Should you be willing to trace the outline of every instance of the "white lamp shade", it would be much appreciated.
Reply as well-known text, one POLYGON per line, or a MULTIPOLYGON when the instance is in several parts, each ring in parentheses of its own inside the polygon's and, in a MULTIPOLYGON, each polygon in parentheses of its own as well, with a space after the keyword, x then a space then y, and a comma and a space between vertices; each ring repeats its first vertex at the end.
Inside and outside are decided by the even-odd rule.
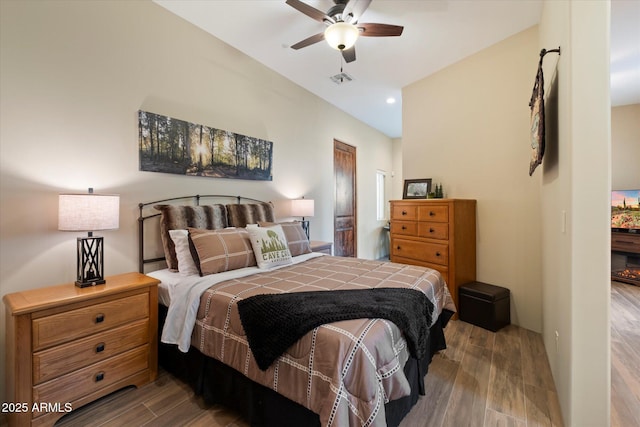
POLYGON ((119 228, 119 195, 104 195, 89 193, 91 194, 59 194, 59 203, 58 229, 64 231, 91 231, 115 229, 119 228))
POLYGON ((314 217, 314 199, 295 199, 291 201, 291 216, 300 217, 314 217))
POLYGON ((326 42, 333 48, 339 50, 345 50, 351 48, 355 43, 359 35, 359 31, 357 27, 351 24, 344 22, 338 22, 331 25, 325 30, 324 35, 326 42))

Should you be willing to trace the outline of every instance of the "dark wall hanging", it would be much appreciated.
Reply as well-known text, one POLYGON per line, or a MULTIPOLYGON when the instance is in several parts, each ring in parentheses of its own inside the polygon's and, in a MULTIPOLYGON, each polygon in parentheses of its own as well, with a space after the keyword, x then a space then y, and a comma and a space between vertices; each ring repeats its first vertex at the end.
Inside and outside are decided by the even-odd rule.
POLYGON ((545 148, 545 126, 544 103, 544 81, 542 64, 544 56, 548 53, 556 53, 560 54, 560 47, 557 49, 549 50, 541 49, 539 63, 532 94, 529 105, 531 109, 530 133, 531 150, 531 157, 529 169, 529 175, 531 176, 538 165, 541 164, 545 148))
POLYGON ((252 180, 272 180, 272 165, 273 143, 268 141, 181 120, 144 111, 139 111, 139 159, 141 171, 148 171, 217 178, 230 178, 252 180))

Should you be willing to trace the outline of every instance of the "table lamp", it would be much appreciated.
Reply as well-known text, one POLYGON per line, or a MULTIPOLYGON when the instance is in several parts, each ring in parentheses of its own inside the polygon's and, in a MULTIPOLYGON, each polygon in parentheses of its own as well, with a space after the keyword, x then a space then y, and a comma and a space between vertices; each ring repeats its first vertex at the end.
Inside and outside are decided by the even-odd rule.
POLYGON ((83 288, 105 283, 104 274, 104 256, 103 237, 93 236, 93 231, 117 229, 119 225, 119 195, 106 195, 93 193, 93 189, 89 187, 89 192, 85 194, 59 194, 58 230, 65 231, 88 231, 88 237, 77 237, 77 275, 76 286, 83 288))
POLYGON ((304 198, 291 200, 291 216, 296 217, 302 217, 301 225, 308 239, 309 239, 309 221, 304 219, 307 217, 314 217, 314 199, 305 199, 304 198))

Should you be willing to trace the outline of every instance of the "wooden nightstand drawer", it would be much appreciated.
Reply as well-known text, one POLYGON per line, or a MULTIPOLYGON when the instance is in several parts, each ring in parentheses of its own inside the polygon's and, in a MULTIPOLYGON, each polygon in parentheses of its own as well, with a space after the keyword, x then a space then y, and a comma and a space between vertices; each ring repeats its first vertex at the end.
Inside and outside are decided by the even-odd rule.
POLYGON ((448 244, 428 243, 419 241, 399 239, 394 239, 392 242, 392 255, 405 258, 443 265, 448 265, 448 244))
POLYGON ((109 329, 139 319, 149 317, 149 299, 148 294, 144 293, 98 304, 80 308, 40 318, 34 319, 32 323, 33 333, 33 347, 35 351, 109 329))
POLYGON ((108 358, 146 343, 148 339, 149 322, 147 318, 109 331, 96 334, 79 340, 42 351, 33 354, 33 381, 35 385, 108 358))
POLYGON ((443 222, 449 222, 449 213, 447 205, 437 205, 433 206, 418 206, 418 217, 420 221, 443 222))
POLYGON ((148 351, 148 344, 137 348, 74 372, 62 376, 50 381, 38 385, 33 388, 33 402, 71 402, 135 374, 149 368, 148 351))

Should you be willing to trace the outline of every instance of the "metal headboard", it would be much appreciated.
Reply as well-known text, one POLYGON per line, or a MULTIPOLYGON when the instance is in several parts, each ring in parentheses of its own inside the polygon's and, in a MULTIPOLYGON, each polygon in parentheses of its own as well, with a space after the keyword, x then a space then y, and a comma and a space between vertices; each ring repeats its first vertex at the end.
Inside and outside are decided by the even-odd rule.
POLYGON ((262 203, 266 203, 264 201, 248 197, 228 195, 191 195, 169 198, 138 204, 139 212, 138 220, 139 242, 139 272, 144 273, 144 265, 165 261, 165 256, 149 258, 145 258, 145 249, 144 230, 145 221, 155 218, 159 218, 162 213, 155 211, 149 213, 146 208, 159 204, 166 204, 166 203, 179 205, 184 204, 200 206, 202 199, 215 199, 211 202, 226 204, 235 203, 240 204, 249 202, 262 203))

